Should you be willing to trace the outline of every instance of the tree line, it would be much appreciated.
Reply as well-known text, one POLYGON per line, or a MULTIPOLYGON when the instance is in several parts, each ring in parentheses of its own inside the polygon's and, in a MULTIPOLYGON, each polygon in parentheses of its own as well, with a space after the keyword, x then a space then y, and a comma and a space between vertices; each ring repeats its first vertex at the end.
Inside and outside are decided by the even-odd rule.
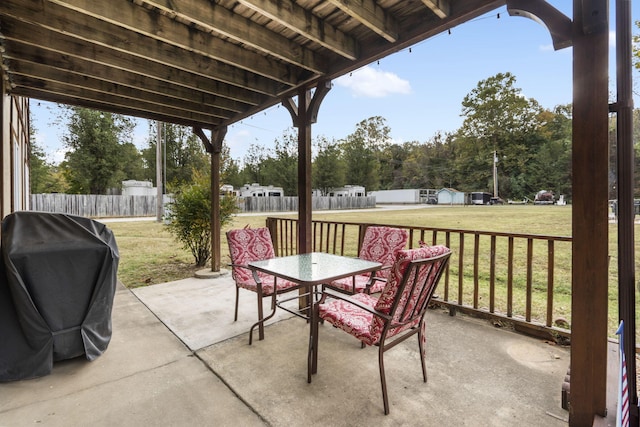
MULTIPOLYGON (((515 76, 508 72, 497 74, 479 82, 463 99, 461 107, 462 125, 456 132, 437 133, 425 141, 412 141, 399 144, 393 143, 392 132, 384 117, 374 116, 357 123, 354 132, 339 140, 320 136, 313 139, 313 187, 324 192, 347 184, 364 186, 367 191, 410 188, 454 188, 463 192, 480 191, 493 192, 493 169, 495 160, 500 196, 504 199, 530 199, 542 189, 571 198, 571 105, 560 105, 551 110, 543 108, 535 99, 525 97, 517 86, 515 76)), ((148 145, 139 151, 132 142, 132 123, 127 117, 76 107, 63 107, 63 117, 68 124, 64 139, 67 150, 64 161, 57 165, 48 164, 42 150, 31 138, 31 193, 56 192, 102 194, 121 186, 121 181, 127 179, 156 181, 156 124, 150 124, 148 145)), ((228 146, 223 144, 221 181, 237 188, 247 183, 281 186, 286 195, 297 195, 297 135, 295 129, 289 128, 273 142, 273 148, 252 144, 242 159, 232 159, 228 146)), ((164 177, 169 191, 194 182, 201 176, 209 174, 209 157, 197 136, 187 127, 165 123, 163 127, 164 177)), ((613 170, 615 159, 615 127, 613 119, 609 144, 613 170)), ((615 198, 615 172, 610 177, 610 198, 615 198)))

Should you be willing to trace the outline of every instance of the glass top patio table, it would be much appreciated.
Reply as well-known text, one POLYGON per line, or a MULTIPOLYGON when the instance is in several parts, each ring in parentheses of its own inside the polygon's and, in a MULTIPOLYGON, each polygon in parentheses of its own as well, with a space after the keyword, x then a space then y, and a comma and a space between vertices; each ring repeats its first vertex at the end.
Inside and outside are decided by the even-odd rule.
POLYGON ((370 272, 380 269, 382 265, 377 262, 373 262, 360 259, 319 252, 287 256, 252 262, 248 264, 250 268, 298 283, 309 286, 332 282, 337 279, 370 272))
MULTIPOLYGON (((251 262, 247 264, 254 272, 258 271, 298 283, 306 287, 308 292, 307 296, 311 295, 315 286, 328 283, 338 279, 371 272, 373 274, 382 267, 381 263, 368 261, 360 259, 324 253, 313 252, 305 254, 294 255, 251 262)), ((311 384, 311 376, 317 372, 317 339, 316 304, 307 299, 307 306, 311 308, 309 317, 310 323, 307 381, 311 384)))

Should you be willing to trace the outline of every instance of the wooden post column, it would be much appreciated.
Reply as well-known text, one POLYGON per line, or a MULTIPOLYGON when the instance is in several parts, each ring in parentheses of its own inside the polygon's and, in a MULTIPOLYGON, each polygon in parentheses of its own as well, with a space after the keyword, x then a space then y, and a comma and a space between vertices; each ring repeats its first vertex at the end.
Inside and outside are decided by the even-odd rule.
POLYGON ((618 226, 618 283, 619 319, 624 321, 624 352, 626 357, 630 416, 630 426, 639 425, 636 374, 636 319, 635 250, 634 245, 635 239, 634 220, 635 216, 634 199, 634 171, 635 159, 633 143, 633 132, 632 33, 631 0, 616 0, 616 34, 617 102, 609 108, 617 114, 617 204, 618 226))
MULTIPOLYGON (((330 81, 324 81, 318 85, 312 98, 310 89, 301 88, 298 93, 298 102, 297 107, 292 98, 285 98, 282 103, 291 114, 294 125, 298 130, 298 229, 297 250, 299 254, 312 252, 312 187, 311 124, 316 122, 320 104, 331 87, 330 81)), ((311 306, 308 295, 299 300, 299 309, 311 306)), ((306 290, 300 289, 299 294, 305 294, 306 290)))
POLYGON ((282 103, 291 114, 294 125, 298 130, 298 237, 297 241, 298 247, 298 253, 310 253, 312 249, 312 181, 311 148, 311 125, 317 121, 317 115, 321 103, 331 87, 331 81, 322 81, 316 88, 315 93, 311 97, 311 89, 301 88, 298 93, 298 104, 296 105, 292 98, 285 98, 282 103))
POLYGON ((211 215, 210 219, 211 233, 211 271, 216 272, 220 272, 221 252, 221 238, 220 205, 220 156, 222 149, 222 143, 227 131, 227 126, 222 126, 212 130, 212 138, 210 142, 201 128, 194 128, 194 133, 199 136, 203 143, 207 152, 211 153, 211 215))
POLYGON ((301 89, 298 94, 298 114, 297 118, 298 138, 298 204, 299 212, 298 235, 298 253, 308 253, 312 251, 312 176, 311 141, 311 123, 309 118, 308 109, 311 97, 311 91, 307 89, 301 89))
POLYGON ((604 416, 606 412, 606 392, 608 297, 608 52, 608 13, 607 0, 574 0, 573 39, 573 138, 572 153, 573 193, 572 216, 573 254, 572 265, 571 380, 569 426, 591 426, 596 415, 604 416))

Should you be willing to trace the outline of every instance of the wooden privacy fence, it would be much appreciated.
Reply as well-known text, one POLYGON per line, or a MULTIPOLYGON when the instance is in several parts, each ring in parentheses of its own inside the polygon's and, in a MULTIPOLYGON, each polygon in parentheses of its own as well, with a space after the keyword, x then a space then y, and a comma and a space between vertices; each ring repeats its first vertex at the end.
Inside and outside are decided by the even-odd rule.
POLYGON ((32 194, 30 209, 34 211, 62 213, 88 217, 117 217, 156 216, 156 196, 133 196, 111 195, 87 195, 65 194, 55 193, 57 194, 32 194))
MULTIPOLYGON (((242 197, 238 199, 238 204, 243 212, 286 212, 298 210, 298 197, 242 197)), ((336 210, 347 209, 374 208, 376 204, 376 197, 369 196, 365 197, 312 197, 312 210, 336 210)))
MULTIPOLYGON (((449 308, 451 316, 458 311, 490 319, 497 325, 513 326, 518 331, 547 339, 570 339, 570 330, 556 325, 558 319, 563 327, 570 318, 571 267, 571 237, 552 236, 407 226, 401 225, 375 224, 403 228, 409 231, 409 248, 418 247, 420 240, 429 244, 443 244, 452 249, 452 256, 448 267, 436 291, 435 304, 449 308)), ((357 256, 366 227, 374 224, 322 221, 313 221, 312 250, 348 256, 357 256)), ((268 217, 265 223, 272 233, 277 256, 283 256, 297 253, 297 219, 278 218, 268 217)))
MULTIPOLYGON (((156 216, 156 196, 90 195, 84 195, 53 193, 51 194, 31 194, 31 210, 35 211, 64 213, 88 217, 119 217, 156 216)), ((238 206, 241 212, 279 212, 298 211, 298 197, 238 197, 238 206)), ((365 208, 375 208, 375 197, 312 197, 312 210, 330 210, 365 208)), ((171 201, 171 195, 164 195, 164 201, 165 205, 171 201)))

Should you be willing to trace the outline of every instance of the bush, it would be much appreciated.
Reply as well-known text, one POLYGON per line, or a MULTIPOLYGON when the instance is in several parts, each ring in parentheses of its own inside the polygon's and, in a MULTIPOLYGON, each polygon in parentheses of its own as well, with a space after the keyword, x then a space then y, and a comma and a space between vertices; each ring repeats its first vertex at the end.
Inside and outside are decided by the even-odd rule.
MULTIPOLYGON (((194 183, 181 186, 175 192, 173 202, 169 203, 169 213, 166 218, 169 222, 167 224, 168 229, 185 248, 190 250, 195 259, 196 266, 203 267, 211 257, 211 232, 210 228, 211 200, 210 182, 208 177, 197 173, 194 179, 194 183)), ((221 227, 230 222, 234 214, 238 212, 236 197, 232 195, 226 195, 220 199, 220 209, 221 227)))

